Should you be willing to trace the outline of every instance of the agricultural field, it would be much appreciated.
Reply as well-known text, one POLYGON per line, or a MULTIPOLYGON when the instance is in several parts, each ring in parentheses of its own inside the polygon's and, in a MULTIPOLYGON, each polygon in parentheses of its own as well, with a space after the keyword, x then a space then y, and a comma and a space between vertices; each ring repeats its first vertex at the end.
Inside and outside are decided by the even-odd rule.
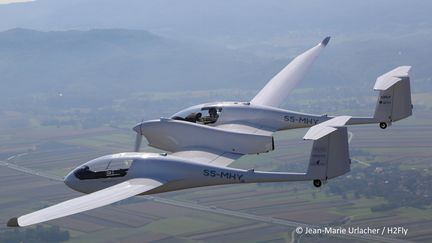
MULTIPOLYGON (((407 120, 396 123, 385 131, 374 125, 351 127, 352 137, 351 143, 352 171, 345 176, 330 181, 319 189, 313 187, 311 182, 255 184, 208 187, 161 194, 154 197, 136 197, 109 206, 45 223, 44 227, 59 226, 60 231, 67 231, 70 242, 185 242, 256 241, 288 242, 294 239, 307 242, 325 241, 329 236, 299 237, 292 233, 297 223, 320 227, 325 225, 378 227, 387 226, 403 226, 408 228, 408 235, 397 237, 403 240, 426 242, 432 241, 432 205, 431 192, 427 183, 432 182, 430 164, 432 141, 431 116, 424 108, 407 120), (413 198, 423 200, 414 202, 413 198)), ((2 161, 0 173, 0 236, 14 231, 6 228, 6 222, 11 217, 27 213, 81 195, 64 186, 61 180, 70 170, 91 159, 107 154, 132 150, 134 137, 132 130, 125 127, 102 126, 93 128, 86 128, 66 125, 62 126, 43 125, 27 114, 18 112, 0 119, 1 124, 25 120, 26 131, 9 127, 1 129, 0 161, 2 161), (19 171, 5 165, 9 163, 29 170, 19 171)), ((275 138, 276 150, 266 154, 245 156, 231 165, 237 168, 302 172, 306 170, 311 144, 301 139, 306 129, 278 133, 275 138)), ((354 242, 369 242, 375 239, 348 238, 354 242)), ((395 236, 383 235, 388 242, 395 236)), ((347 240, 342 236, 331 240, 347 240)), ((143 148, 144 151, 156 151, 150 148, 143 148)), ((305 107, 297 102, 296 106, 305 107)))

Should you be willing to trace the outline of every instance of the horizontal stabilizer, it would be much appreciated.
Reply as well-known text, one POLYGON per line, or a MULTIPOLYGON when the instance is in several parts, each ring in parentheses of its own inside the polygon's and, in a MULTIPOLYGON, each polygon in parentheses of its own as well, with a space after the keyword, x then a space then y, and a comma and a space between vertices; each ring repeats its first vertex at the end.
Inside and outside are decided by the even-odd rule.
POLYGON ((395 84, 403 79, 408 77, 408 73, 411 68, 411 66, 400 66, 378 77, 374 86, 374 90, 386 90, 388 89, 395 84))
POLYGON ((310 140, 316 140, 325 136, 337 130, 336 127, 341 127, 343 126, 350 120, 351 116, 338 116, 314 126, 309 129, 308 132, 304 135, 303 139, 310 140))

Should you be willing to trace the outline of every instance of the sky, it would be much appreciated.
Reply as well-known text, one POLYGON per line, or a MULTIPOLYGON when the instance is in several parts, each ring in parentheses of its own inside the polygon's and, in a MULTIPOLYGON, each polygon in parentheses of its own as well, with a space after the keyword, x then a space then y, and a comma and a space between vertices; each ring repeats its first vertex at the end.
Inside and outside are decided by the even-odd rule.
MULTIPOLYGON (((411 30, 420 27, 432 27, 429 11, 432 6, 432 1, 410 0, 384 0, 380 1, 368 0, 356 1, 334 0, 325 1, 315 0, 302 1, 298 0, 182 0, 127 0, 123 1, 111 0, 39 0, 28 4, 10 4, 0 7, 0 31, 19 27, 45 31, 56 30, 107 28, 121 28, 146 30, 158 34, 173 36, 201 37, 206 39, 215 38, 261 38, 272 38, 286 36, 292 41, 295 37, 292 33, 317 33, 315 38, 342 33, 379 33, 390 30, 399 30, 406 31, 406 27, 411 30)), ((0 2, 10 2, 19 0, 0 0, 0 2)))

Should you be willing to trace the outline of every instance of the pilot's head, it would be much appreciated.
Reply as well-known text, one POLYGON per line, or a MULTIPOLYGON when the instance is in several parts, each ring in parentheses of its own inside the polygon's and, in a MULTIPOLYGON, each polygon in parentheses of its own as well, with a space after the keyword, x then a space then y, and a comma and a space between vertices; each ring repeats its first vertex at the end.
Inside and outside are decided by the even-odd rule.
POLYGON ((217 115, 217 111, 216 108, 212 107, 214 108, 210 108, 209 111, 209 115, 212 116, 216 116, 217 115))

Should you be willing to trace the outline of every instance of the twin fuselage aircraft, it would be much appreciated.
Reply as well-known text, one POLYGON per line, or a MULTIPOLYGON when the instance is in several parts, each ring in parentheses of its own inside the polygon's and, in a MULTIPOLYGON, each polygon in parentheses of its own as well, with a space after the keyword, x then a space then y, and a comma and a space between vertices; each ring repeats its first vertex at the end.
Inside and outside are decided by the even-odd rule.
POLYGON ((328 180, 345 174, 350 171, 351 161, 349 155, 347 130, 346 125, 369 124, 375 123, 384 129, 394 122, 410 116, 412 112, 409 72, 410 66, 401 66, 377 78, 374 88, 379 94, 374 114, 370 117, 337 116, 317 115, 291 111, 278 108, 309 69, 313 62, 329 42, 328 36, 322 42, 298 56, 266 84, 264 88, 249 102, 219 102, 197 105, 181 111, 168 118, 162 118, 139 123, 133 129, 137 134, 135 151, 109 155, 92 160, 80 166, 68 174, 64 180, 65 184, 74 190, 88 194, 9 220, 8 226, 14 227, 31 225, 97 208, 137 195, 145 195, 213 185, 248 183, 301 181, 312 181, 314 186, 319 187, 328 180), (307 171, 303 173, 257 171, 253 169, 245 170, 227 166, 244 155, 266 153, 275 149, 273 135, 277 131, 311 127, 303 138, 314 141, 307 171), (139 152, 142 137, 146 138, 149 146, 166 151, 166 153, 149 153, 139 152))

